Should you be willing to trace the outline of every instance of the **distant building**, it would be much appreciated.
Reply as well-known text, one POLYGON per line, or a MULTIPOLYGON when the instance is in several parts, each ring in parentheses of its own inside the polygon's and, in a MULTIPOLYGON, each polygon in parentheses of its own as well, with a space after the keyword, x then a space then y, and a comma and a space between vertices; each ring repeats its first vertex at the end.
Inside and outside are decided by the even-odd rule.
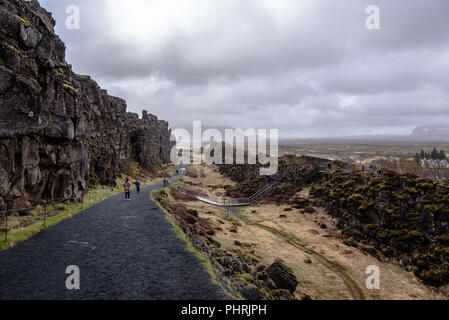
POLYGON ((424 159, 421 160, 421 166, 422 168, 441 169, 449 169, 449 162, 446 160, 436 160, 424 158, 424 159))

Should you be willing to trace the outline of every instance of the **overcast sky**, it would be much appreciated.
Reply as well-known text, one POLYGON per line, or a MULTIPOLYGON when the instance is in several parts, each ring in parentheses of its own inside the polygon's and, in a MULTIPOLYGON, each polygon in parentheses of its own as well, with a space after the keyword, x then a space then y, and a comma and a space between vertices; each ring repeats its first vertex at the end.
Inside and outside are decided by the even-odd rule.
POLYGON ((282 137, 313 137, 367 134, 409 134, 414 127, 425 124, 449 122, 449 0, 443 0, 161 0, 40 0, 43 7, 52 12, 57 24, 56 30, 67 46, 67 60, 76 72, 90 75, 111 94, 126 99, 129 111, 140 113, 144 109, 169 122, 172 128, 191 127, 192 120, 201 120, 208 126, 225 126, 235 128, 278 128, 282 137), (71 4, 79 5, 82 24, 80 30, 69 30, 65 27, 66 7, 71 4), (380 30, 369 30, 365 27, 366 7, 372 4, 380 7, 380 30))

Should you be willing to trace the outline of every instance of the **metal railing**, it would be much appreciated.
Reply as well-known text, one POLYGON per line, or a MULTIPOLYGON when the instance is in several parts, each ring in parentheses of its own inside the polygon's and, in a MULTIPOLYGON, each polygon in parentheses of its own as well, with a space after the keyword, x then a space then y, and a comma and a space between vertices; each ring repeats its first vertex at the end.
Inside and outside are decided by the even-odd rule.
POLYGON ((212 196, 204 192, 197 190, 190 189, 179 185, 178 188, 182 190, 182 192, 190 196, 203 198, 212 202, 225 206, 229 206, 248 205, 250 204, 250 199, 248 198, 224 198, 212 196))
POLYGON ((276 185, 276 182, 272 182, 266 185, 266 186, 259 190, 251 196, 249 198, 250 202, 251 201, 259 197, 266 192, 271 189, 276 185))
MULTIPOLYGON (((197 190, 190 189, 180 185, 177 186, 177 188, 182 190, 182 193, 198 198, 199 197, 201 201, 208 201, 213 202, 222 206, 240 206, 249 205, 256 199, 277 186, 282 186, 283 184, 273 181, 263 187, 247 198, 221 198, 213 196, 201 191, 197 190)), ((314 167, 310 172, 300 178, 299 184, 305 184, 309 182, 316 177, 324 173, 329 172, 329 169, 325 167, 314 167)))
MULTIPOLYGON (((74 201, 74 199, 70 198, 67 199, 61 200, 48 203, 44 205, 39 205, 34 207, 24 208, 20 208, 18 209, 14 208, 2 211, 0 211, 0 216, 2 217, 2 221, 0 229, 0 232, 4 234, 4 242, 8 242, 8 233, 14 229, 10 229, 10 223, 9 219, 12 214, 22 212, 28 212, 36 210, 43 210, 43 216, 41 216, 37 219, 33 219, 25 223, 20 223, 18 228, 25 228, 36 223, 43 222, 43 226, 47 226, 47 219, 63 213, 61 210, 51 212, 48 207, 53 207, 59 204, 65 204, 64 210, 68 215, 70 203, 74 201)), ((81 210, 83 209, 84 201, 84 196, 81 202, 81 210)))

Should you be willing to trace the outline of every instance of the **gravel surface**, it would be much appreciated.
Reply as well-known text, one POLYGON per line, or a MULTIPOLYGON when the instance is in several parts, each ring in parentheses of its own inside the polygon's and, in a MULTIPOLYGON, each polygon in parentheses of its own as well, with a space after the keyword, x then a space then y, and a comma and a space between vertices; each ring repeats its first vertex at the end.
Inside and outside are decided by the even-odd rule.
POLYGON ((125 201, 123 194, 116 195, 36 235, 12 248, 0 253, 0 299, 148 299, 152 300, 179 299, 225 299, 229 298, 217 287, 213 284, 200 262, 193 254, 187 251, 184 243, 173 234, 171 225, 166 219, 164 214, 150 198, 150 191, 162 187, 162 184, 142 190, 139 196, 134 190, 131 195, 131 201, 125 201), (65 272, 68 265, 77 265, 80 270, 80 290, 67 290, 65 283, 68 276, 65 272))

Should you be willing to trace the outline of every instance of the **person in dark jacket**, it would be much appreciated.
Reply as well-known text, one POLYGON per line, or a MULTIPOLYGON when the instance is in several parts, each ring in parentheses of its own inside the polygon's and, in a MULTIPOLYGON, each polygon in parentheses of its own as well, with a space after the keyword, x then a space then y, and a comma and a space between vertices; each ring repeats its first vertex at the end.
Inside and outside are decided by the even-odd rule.
POLYGON ((138 195, 140 192, 141 183, 137 178, 135 182, 136 183, 134 183, 136 187, 137 193, 138 195))

